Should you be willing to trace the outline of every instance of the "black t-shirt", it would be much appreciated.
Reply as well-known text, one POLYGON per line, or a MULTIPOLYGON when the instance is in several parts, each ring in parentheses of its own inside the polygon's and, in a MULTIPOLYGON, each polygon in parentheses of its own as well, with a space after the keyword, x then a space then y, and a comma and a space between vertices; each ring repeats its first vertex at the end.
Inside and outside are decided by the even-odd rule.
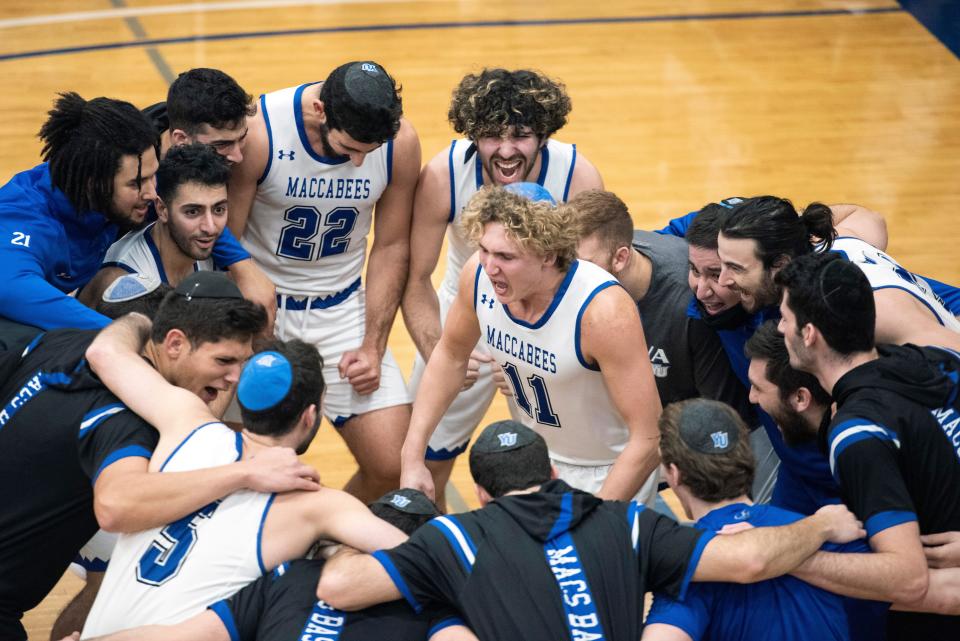
POLYGON ((324 564, 323 560, 298 560, 281 566, 271 574, 262 577, 226 600, 214 604, 209 608, 219 617, 230 634, 232 641, 318 641, 324 639, 337 639, 341 641, 423 641, 442 628, 462 622, 452 610, 415 614, 400 600, 349 613, 334 609, 316 598, 316 587, 324 564))
POLYGON ((609 639, 639 639, 642 631, 643 595, 649 590, 661 590, 680 598, 712 533, 686 527, 633 503, 606 501, 573 489, 561 481, 550 481, 537 493, 502 497, 476 512, 440 517, 419 529, 407 542, 393 549, 374 553, 405 598, 415 610, 435 603, 456 607, 481 640, 522 639, 526 641, 554 641, 576 635, 602 634, 609 639))
MULTIPOLYGON (((880 349, 881 358, 855 368, 839 379, 832 392, 839 406, 837 413, 822 434, 832 471, 840 486, 843 500, 865 525, 869 537, 904 522, 917 521, 921 534, 960 530, 960 418, 955 410, 943 403, 955 389, 955 384, 939 370, 935 363, 946 356, 943 351, 928 348, 886 346, 880 349)), ((909 631, 905 637, 899 637, 892 633, 890 638, 919 638, 920 632, 934 634, 933 638, 960 638, 960 617, 942 617, 891 612, 889 619, 892 626, 909 621, 902 629, 909 631)))
POLYGON ((0 493, 0 609, 0 639, 15 639, 25 636, 17 621, 24 611, 37 605, 57 582, 82 545, 98 530, 93 508, 93 485, 100 472, 115 461, 131 456, 149 458, 157 442, 157 433, 152 427, 120 403, 88 369, 83 354, 97 331, 77 330, 55 330, 39 336, 0 387, 0 493))

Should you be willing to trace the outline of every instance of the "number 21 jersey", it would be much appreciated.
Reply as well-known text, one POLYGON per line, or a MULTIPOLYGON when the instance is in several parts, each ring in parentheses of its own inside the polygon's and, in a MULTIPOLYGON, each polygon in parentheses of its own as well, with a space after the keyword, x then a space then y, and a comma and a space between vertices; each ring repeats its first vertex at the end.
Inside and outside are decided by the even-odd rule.
POLYGON ((258 181, 257 192, 241 243, 283 294, 323 296, 344 290, 360 277, 365 258, 367 237, 371 226, 373 208, 391 180, 393 143, 392 139, 367 155, 360 167, 355 167, 348 157, 325 157, 317 153, 310 144, 305 127, 301 103, 303 91, 312 85, 308 84, 261 95, 259 106, 268 134, 269 157, 263 174, 258 181))

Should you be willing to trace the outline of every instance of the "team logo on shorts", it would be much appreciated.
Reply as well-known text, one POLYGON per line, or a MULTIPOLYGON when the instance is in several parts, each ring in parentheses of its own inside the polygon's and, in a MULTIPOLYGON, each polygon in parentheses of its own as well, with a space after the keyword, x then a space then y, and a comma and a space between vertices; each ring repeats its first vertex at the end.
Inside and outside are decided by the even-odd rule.
POLYGON ((715 449, 723 449, 727 447, 729 443, 728 433, 724 431, 719 431, 710 434, 715 449))
POLYGON ((411 503, 411 499, 395 493, 389 502, 399 508, 404 508, 411 503))
POLYGON ((508 447, 516 445, 518 436, 517 433, 508 432, 508 433, 497 434, 501 447, 508 447))

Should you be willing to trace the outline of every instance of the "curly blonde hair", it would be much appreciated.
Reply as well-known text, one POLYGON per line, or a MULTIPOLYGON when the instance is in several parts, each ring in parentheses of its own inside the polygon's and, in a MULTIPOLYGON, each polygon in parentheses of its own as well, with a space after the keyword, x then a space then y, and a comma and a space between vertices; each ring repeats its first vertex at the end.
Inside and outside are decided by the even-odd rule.
POLYGON ((473 196, 464 209, 460 223, 465 235, 475 244, 479 243, 487 223, 497 222, 504 226, 506 235, 524 250, 543 257, 555 255, 557 269, 565 272, 575 259, 578 240, 578 231, 571 208, 563 204, 555 206, 543 201, 535 202, 498 186, 494 187, 489 186, 483 188, 473 196))
POLYGON ((521 70, 511 71, 500 68, 488 68, 477 74, 467 74, 454 91, 448 117, 455 131, 474 141, 484 137, 500 137, 513 128, 529 127, 536 136, 544 140, 564 126, 572 105, 563 84, 532 70, 521 70))

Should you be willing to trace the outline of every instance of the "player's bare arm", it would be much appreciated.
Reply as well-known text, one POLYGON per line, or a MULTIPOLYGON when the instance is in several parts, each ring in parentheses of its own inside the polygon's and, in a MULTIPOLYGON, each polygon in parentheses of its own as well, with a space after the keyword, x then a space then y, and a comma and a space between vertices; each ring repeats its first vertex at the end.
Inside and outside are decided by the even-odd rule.
POLYGON ((257 183, 267 166, 270 153, 270 147, 265 123, 262 116, 259 102, 257 102, 257 113, 247 119, 248 131, 242 161, 231 168, 228 190, 228 227, 238 240, 242 237, 257 191, 257 183))
POLYGON ((427 364, 413 407, 410 425, 401 453, 401 486, 419 489, 432 498, 435 497, 432 476, 423 463, 427 445, 442 416, 452 402, 462 385, 470 355, 480 337, 480 327, 473 304, 476 271, 479 264, 479 257, 474 254, 461 271, 457 295, 448 314, 442 335, 427 364))
POLYGON ((268 513, 263 532, 263 559, 266 568, 273 568, 285 561, 303 556, 316 540, 329 540, 339 542, 365 552, 391 548, 405 541, 408 537, 403 532, 376 516, 356 498, 344 492, 329 488, 323 488, 316 492, 297 492, 278 495, 268 513))
POLYGON ((440 309, 439 300, 431 279, 437 264, 450 213, 450 180, 447 165, 447 152, 441 152, 430 161, 421 172, 414 201, 410 240, 410 261, 409 274, 402 300, 402 312, 406 327, 420 354, 426 362, 441 335, 440 309))
POLYGON ((110 266, 112 267, 102 267, 87 284, 83 288, 77 296, 79 301, 91 308, 95 308, 98 302, 102 297, 103 293, 114 281, 127 273, 123 268, 110 266))
POLYGON ((886 223, 883 215, 859 205, 853 204, 834 204, 829 206, 833 215, 833 223, 839 236, 852 236, 862 240, 881 250, 886 250, 888 239, 886 223))
POLYGON ((659 463, 659 432, 657 421, 662 410, 647 352, 647 347, 637 307, 627 292, 619 286, 612 286, 598 293, 587 307, 581 327, 581 345, 585 358, 598 364, 611 400, 629 428, 629 439, 624 449, 617 458, 598 494, 601 498, 613 500, 631 500, 659 463))
POLYGON ((374 557, 345 547, 330 559, 324 567, 317 589, 317 596, 335 608, 347 611, 352 611, 401 598, 401 594, 383 567, 374 557))
POLYGON ((892 610, 916 612, 924 612, 952 616, 960 616, 960 568, 956 567, 938 569, 930 569, 928 574, 929 578, 927 591, 923 598, 917 601, 892 603, 892 610))
POLYGON ((361 348, 345 352, 338 366, 341 377, 346 377, 357 393, 368 394, 379 388, 381 358, 386 350, 388 336, 398 309, 406 280, 410 254, 410 223, 414 197, 420 166, 420 144, 415 129, 403 118, 393 146, 393 174, 390 185, 386 188, 377 203, 374 220, 374 241, 370 252, 366 274, 366 306, 365 335, 361 348))
MULTIPOLYGON (((230 641, 231 637, 229 632, 219 617, 211 609, 205 611, 177 624, 169 625, 153 625, 129 629, 104 636, 89 638, 85 641, 166 641, 173 639, 180 641, 230 641)), ((60 641, 79 641, 79 635, 65 637, 60 641)))
POLYGON ((642 641, 692 641, 692 639, 685 631, 678 627, 672 625, 659 623, 652 623, 654 624, 645 625, 643 630, 642 641))
POLYGON ((960 334, 942 325, 920 301, 908 292, 893 287, 874 291, 874 298, 876 309, 876 327, 875 332, 876 342, 898 344, 912 343, 923 346, 941 346, 960 351, 960 334))
POLYGON ((571 198, 582 191, 591 190, 603 190, 604 186, 602 178, 599 172, 593 164, 584 156, 578 153, 576 160, 576 164, 571 179, 568 197, 571 198))
POLYGON ((786 526, 755 528, 729 535, 723 534, 715 536, 706 545, 692 578, 693 581, 720 581, 740 583, 752 583, 780 576, 791 571, 816 552, 824 542, 845 543, 861 538, 866 534, 861 525, 844 505, 829 505, 823 507, 813 515, 786 526))
POLYGON ((915 602, 923 599, 928 587, 928 576, 927 565, 920 542, 918 524, 914 520, 883 530, 870 538, 870 545, 873 552, 861 554, 819 552, 792 573, 800 579, 824 589, 851 597, 892 602, 915 602))
POLYGON ((264 272, 255 263, 251 257, 232 264, 227 268, 229 273, 245 298, 263 306, 267 314, 268 319, 262 335, 269 337, 273 337, 273 326, 276 314, 276 289, 274 284, 264 272))

